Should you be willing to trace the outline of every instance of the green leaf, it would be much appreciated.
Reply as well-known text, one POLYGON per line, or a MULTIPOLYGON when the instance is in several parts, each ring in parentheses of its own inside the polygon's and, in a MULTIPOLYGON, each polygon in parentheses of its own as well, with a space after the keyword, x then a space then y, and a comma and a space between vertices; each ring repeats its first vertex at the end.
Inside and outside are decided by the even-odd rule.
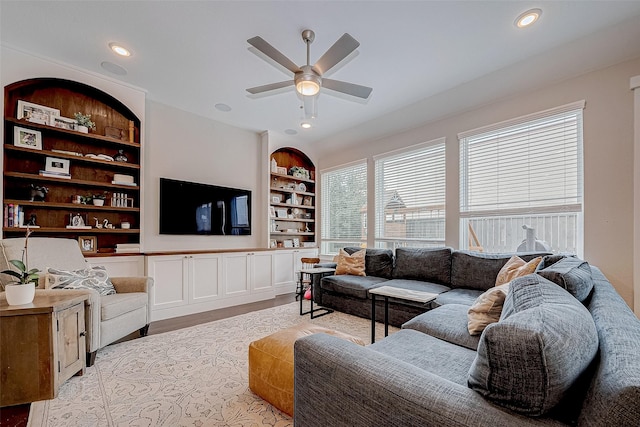
POLYGON ((19 279, 22 279, 22 274, 19 273, 12 270, 6 270, 1 272, 4 274, 10 275, 19 279))
POLYGON ((10 260, 9 262, 19 269, 20 271, 24 272, 26 271, 26 267, 24 263, 22 261, 18 260, 10 260))
POLYGON ((37 274, 29 274, 26 279, 26 283, 34 282, 34 283, 38 281, 39 277, 39 275, 37 274))
POLYGON ((30 270, 26 273, 30 275, 40 272, 40 270, 36 268, 34 268, 30 270))

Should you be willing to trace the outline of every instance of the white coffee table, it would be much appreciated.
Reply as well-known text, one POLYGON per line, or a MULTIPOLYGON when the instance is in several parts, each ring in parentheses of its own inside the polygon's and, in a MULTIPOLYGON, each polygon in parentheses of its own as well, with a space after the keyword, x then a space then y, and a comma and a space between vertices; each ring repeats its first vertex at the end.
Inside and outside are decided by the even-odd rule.
POLYGON ((385 337, 388 336, 388 308, 389 298, 399 299, 416 302, 423 304, 430 302, 437 298, 438 294, 389 286, 382 286, 368 291, 372 299, 371 322, 371 343, 375 343, 375 322, 376 324, 375 307, 376 295, 384 296, 384 301, 385 313, 384 317, 385 337))

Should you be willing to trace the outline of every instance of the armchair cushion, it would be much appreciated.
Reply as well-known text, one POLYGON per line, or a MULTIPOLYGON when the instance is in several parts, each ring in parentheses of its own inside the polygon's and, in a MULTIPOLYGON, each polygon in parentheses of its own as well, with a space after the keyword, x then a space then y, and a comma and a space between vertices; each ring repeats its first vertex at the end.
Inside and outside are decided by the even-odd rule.
POLYGON ((109 320, 120 316, 126 313, 145 307, 148 301, 148 297, 146 293, 134 292, 132 293, 120 293, 104 296, 101 297, 101 321, 109 320))

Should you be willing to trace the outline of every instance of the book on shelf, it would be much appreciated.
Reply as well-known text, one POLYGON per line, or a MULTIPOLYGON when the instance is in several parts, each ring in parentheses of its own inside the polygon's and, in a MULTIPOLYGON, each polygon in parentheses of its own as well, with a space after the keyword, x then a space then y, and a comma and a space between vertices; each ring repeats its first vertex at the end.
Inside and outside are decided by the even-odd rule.
POLYGON ((136 243, 130 244, 123 243, 120 243, 116 244, 116 253, 140 253, 140 244, 136 243))
POLYGON ((121 185, 132 186, 136 186, 138 185, 134 182, 123 182, 112 180, 111 184, 121 185))
POLYGON ((40 176, 51 177, 67 179, 71 179, 71 175, 66 173, 48 171, 40 170, 39 173, 40 176))
MULTIPOLYGON (((3 227, 23 227, 24 222, 24 207, 17 204, 5 204, 4 208, 3 227)), ((35 225, 30 227, 35 228, 35 225)), ((26 228, 25 224, 24 228, 26 228)))
POLYGON ((92 226, 87 225, 81 226, 77 226, 67 225, 66 228, 69 229, 92 229, 92 226))

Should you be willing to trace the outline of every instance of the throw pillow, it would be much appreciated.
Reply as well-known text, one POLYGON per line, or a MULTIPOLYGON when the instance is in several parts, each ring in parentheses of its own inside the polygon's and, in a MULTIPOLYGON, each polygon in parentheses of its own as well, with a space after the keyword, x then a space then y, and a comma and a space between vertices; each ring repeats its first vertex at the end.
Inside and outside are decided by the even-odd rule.
POLYGON ((350 255, 343 249, 340 249, 338 260, 335 273, 337 275, 344 275, 365 276, 365 258, 366 250, 363 249, 350 255))
POLYGON ((585 261, 574 257, 565 257, 546 268, 537 272, 542 277, 555 283, 565 289, 583 304, 590 294, 593 288, 593 281, 589 264, 585 261))
POLYGON ((489 289, 477 298, 468 310, 468 330, 470 335, 480 335, 489 324, 497 322, 500 318, 502 311, 503 305, 507 295, 509 287, 509 282, 508 283, 489 289))
POLYGON ((46 276, 47 287, 53 289, 89 289, 97 291, 101 295, 108 295, 115 294, 116 291, 108 276, 104 266, 95 266, 89 269, 76 270, 72 271, 59 270, 52 268, 48 268, 46 276))
POLYGON ((515 279, 511 284, 509 293, 506 299, 500 321, 489 325, 482 334, 474 361, 469 371, 468 386, 492 402, 527 416, 541 416, 549 412, 561 402, 572 397, 573 385, 588 367, 598 351, 598 335, 593 318, 588 310, 565 290, 535 273, 515 279))
POLYGON ((513 255, 501 269, 498 274, 496 279, 495 286, 499 286, 509 282, 518 277, 524 276, 528 274, 532 274, 542 259, 542 257, 537 257, 528 262, 524 262, 519 256, 513 255))

